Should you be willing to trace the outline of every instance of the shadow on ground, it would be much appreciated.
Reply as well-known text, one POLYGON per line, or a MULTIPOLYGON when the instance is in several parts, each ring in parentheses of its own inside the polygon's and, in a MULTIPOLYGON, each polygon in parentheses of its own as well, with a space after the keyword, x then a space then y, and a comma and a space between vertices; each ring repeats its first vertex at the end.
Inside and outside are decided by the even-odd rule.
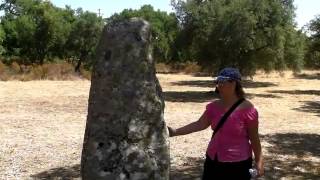
POLYGON ((320 80, 320 73, 315 73, 317 74, 297 74, 293 76, 298 79, 315 80, 320 80))
POLYGON ((311 113, 315 113, 318 116, 320 116, 320 101, 299 101, 304 104, 300 107, 298 108, 293 109, 295 110, 305 112, 311 113))
MULTIPOLYGON (((190 158, 186 158, 185 165, 184 163, 183 167, 179 167, 172 165, 170 171, 170 180, 193 180, 200 179, 202 172, 202 165, 204 160, 199 158, 189 157, 190 158)), ((80 176, 80 164, 78 164, 71 167, 62 167, 50 169, 31 176, 32 179, 43 180, 68 180, 81 179, 80 176)))
MULTIPOLYGON (((215 87, 213 80, 199 80, 195 81, 182 81, 174 82, 170 83, 173 85, 184 86, 196 87, 213 88, 215 87)), ((277 86, 277 84, 269 82, 261 82, 248 80, 244 80, 243 79, 242 84, 244 87, 245 88, 257 88, 268 87, 272 87, 277 86)))
MULTIPOLYGON (((165 101, 174 102, 188 102, 201 103, 211 101, 218 98, 218 95, 213 91, 167 91, 163 93, 165 101)), ((271 94, 260 94, 250 93, 246 93, 247 98, 249 98, 249 99, 257 97, 262 98, 281 98, 283 97, 271 94)))
POLYGON ((320 144, 318 143, 320 140, 320 134, 310 134, 288 133, 285 134, 275 134, 262 136, 262 140, 270 144, 267 148, 268 153, 265 157, 266 171, 265 179, 279 179, 283 178, 294 179, 319 179, 320 175, 320 165, 319 161, 311 161, 310 158, 320 158, 320 144), (309 159, 305 158, 309 157, 309 159))
MULTIPOLYGON (((270 180, 279 179, 319 179, 320 171, 320 162, 315 160, 313 161, 310 159, 320 158, 320 134, 314 134, 284 133, 286 134, 280 134, 262 135, 261 137, 262 141, 266 142, 270 145, 264 149, 268 152, 265 156, 265 175, 262 179, 270 180)), ((196 180, 201 178, 204 159, 191 157, 186 157, 184 165, 177 166, 172 163, 170 173, 170 180, 196 180)), ((69 167, 63 167, 51 169, 31 176, 31 178, 38 179, 61 179, 65 180, 74 179, 80 179, 80 164, 69 167)))
POLYGON ((320 90, 270 90, 272 91, 268 91, 266 92, 273 93, 287 94, 290 95, 320 95, 320 90))
POLYGON ((185 160, 185 162, 183 165, 183 167, 179 166, 179 167, 173 164, 172 166, 171 164, 170 175, 170 180, 200 180, 202 175, 204 159, 200 158, 191 157, 187 157, 185 160))
MULTIPOLYGON (((319 161, 313 161, 304 158, 308 157, 315 158, 320 158, 320 138, 320 134, 310 134, 288 133, 285 134, 277 134, 265 135, 261 136, 262 141, 267 142, 270 146, 265 148, 268 153, 264 156, 265 160, 265 176, 259 179, 271 180, 286 179, 319 179, 320 175, 320 165, 319 161)), ((185 161, 186 165, 183 165, 183 167, 177 167, 173 165, 171 168, 171 174, 170 179, 175 180, 191 180, 200 179, 202 172, 202 168, 204 160, 200 158, 187 158, 185 161)))
POLYGON ((71 167, 64 167, 54 168, 31 176, 32 179, 51 180, 55 180, 59 179, 66 180, 80 179, 80 164, 78 164, 71 167))
POLYGON ((163 93, 165 101, 174 102, 195 102, 200 103, 209 101, 218 98, 218 95, 212 91, 167 91, 163 93))

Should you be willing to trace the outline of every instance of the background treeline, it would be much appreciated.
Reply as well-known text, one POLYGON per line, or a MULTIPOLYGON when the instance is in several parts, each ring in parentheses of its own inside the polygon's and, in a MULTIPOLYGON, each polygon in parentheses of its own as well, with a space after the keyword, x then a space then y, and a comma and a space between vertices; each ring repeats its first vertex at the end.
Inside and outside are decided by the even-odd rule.
MULTIPOLYGON (((149 5, 142 6, 139 10, 126 9, 105 19, 92 12, 84 11, 80 8, 75 10, 68 6, 64 8, 58 8, 48 1, 38 0, 3 0, 0 8, 2 12, 0 27, 0 73, 6 70, 4 66, 14 66, 15 71, 22 72, 27 71, 25 67, 48 64, 72 64, 75 72, 79 73, 84 66, 88 71, 92 67, 95 49, 104 26, 112 21, 116 21, 133 17, 142 17, 152 24, 152 32, 153 54, 157 63, 170 64, 178 67, 179 64, 189 63, 198 65, 204 70, 212 72, 226 66, 232 66, 240 68, 243 74, 252 75, 258 68, 266 71, 287 69, 298 70, 304 67, 311 68, 320 68, 320 16, 316 17, 306 26, 304 31, 297 29, 294 19, 295 15, 295 8, 292 0, 243 0, 239 1, 227 0, 204 0, 171 1, 176 13, 169 14, 155 9, 149 5)), ((46 71, 51 71, 48 66, 46 71)), ((67 67, 68 71, 73 68, 67 67)))

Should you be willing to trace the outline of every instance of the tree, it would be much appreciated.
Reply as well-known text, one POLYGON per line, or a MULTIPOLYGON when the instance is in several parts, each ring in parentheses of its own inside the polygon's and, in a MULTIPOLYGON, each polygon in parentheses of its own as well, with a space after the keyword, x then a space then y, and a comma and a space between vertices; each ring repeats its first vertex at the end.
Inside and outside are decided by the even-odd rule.
POLYGON ((0 10, 2 11, 2 9, 5 13, 6 14, 10 14, 14 16, 17 16, 19 14, 17 6, 17 2, 18 4, 17 0, 3 0, 3 2, 0 6, 0 10))
POLYGON ((3 4, 1 6, 6 12, 2 19, 1 24, 3 25, 6 36, 4 42, 9 56, 18 56, 23 59, 27 59, 29 61, 23 63, 36 63, 43 64, 45 59, 51 60, 54 56, 61 56, 61 52, 58 50, 62 50, 71 30, 71 25, 69 20, 73 18, 66 18, 66 17, 70 10, 63 10, 63 9, 54 7, 50 2, 37 0, 18 0, 14 1, 7 1, 3 4))
POLYGON ((5 33, 2 26, 0 24, 0 55, 1 55, 5 53, 5 49, 3 45, 3 42, 5 37, 5 33))
POLYGON ((267 71, 275 69, 280 70, 287 68, 295 69, 299 69, 303 63, 303 55, 304 44, 297 40, 299 33, 295 30, 294 19, 294 8, 292 0, 246 0, 240 1, 220 0, 202 1, 196 0, 182 1, 172 1, 177 14, 183 28, 182 33, 183 37, 189 37, 179 42, 181 49, 187 49, 187 55, 189 59, 196 59, 197 62, 204 67, 209 67, 214 71, 222 68, 226 66, 232 66, 240 68, 241 72, 246 75, 252 75, 256 69, 263 69, 267 71))
POLYGON ((89 66, 92 66, 92 57, 101 35, 104 24, 103 19, 95 14, 87 11, 83 12, 82 8, 76 11, 76 16, 75 20, 72 24, 72 30, 68 38, 66 45, 66 49, 68 49, 68 56, 71 58, 76 60, 78 62, 74 70, 79 73, 81 64, 84 63, 89 66))
POLYGON ((46 1, 42 3, 37 7, 36 6, 35 13, 33 14, 37 27, 34 35, 35 47, 34 45, 35 51, 34 58, 41 64, 43 64, 45 58, 51 58, 50 53, 53 55, 57 55, 61 54, 56 50, 61 50, 65 43, 71 31, 71 23, 67 21, 69 20, 64 18, 62 10, 53 6, 50 2, 46 1))
POLYGON ((154 59, 158 62, 169 62, 173 60, 175 52, 175 43, 176 37, 179 31, 177 18, 174 13, 168 14, 165 12, 155 11, 151 5, 143 5, 139 10, 125 9, 121 13, 117 14, 117 13, 108 18, 107 22, 113 22, 131 18, 134 17, 140 17, 148 21, 151 25, 152 42, 153 48, 153 53, 154 59))
POLYGON ((32 21, 32 16, 28 15, 27 11, 36 4, 34 1, 26 0, 5 0, 0 6, 1 10, 4 10, 5 14, 1 18, 1 24, 3 28, 5 35, 3 42, 3 45, 6 51, 5 56, 15 56, 22 57, 19 59, 28 59, 29 56, 33 49, 32 48, 30 40, 32 39, 36 24, 32 21))
POLYGON ((311 35, 308 39, 308 49, 305 57, 306 65, 307 67, 312 68, 320 68, 320 15, 319 15, 309 22, 308 29, 309 30, 311 35))

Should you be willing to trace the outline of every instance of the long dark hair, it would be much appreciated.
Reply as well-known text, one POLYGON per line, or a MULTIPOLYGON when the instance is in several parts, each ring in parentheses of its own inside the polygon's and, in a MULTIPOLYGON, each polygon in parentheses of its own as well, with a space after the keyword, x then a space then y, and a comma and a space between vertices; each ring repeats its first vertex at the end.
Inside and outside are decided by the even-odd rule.
POLYGON ((240 81, 234 81, 236 82, 236 86, 235 90, 238 97, 239 98, 245 98, 245 94, 246 95, 244 90, 240 81))

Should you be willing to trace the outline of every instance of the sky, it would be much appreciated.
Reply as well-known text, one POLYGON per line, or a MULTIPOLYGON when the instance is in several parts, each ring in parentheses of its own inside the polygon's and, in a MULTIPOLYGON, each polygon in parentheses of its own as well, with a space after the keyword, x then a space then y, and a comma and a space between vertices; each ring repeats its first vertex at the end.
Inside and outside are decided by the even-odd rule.
MULTIPOLYGON (((103 17, 108 17, 115 13, 120 12, 125 9, 139 9, 142 5, 146 4, 150 4, 156 9, 160 9, 161 11, 174 12, 170 4, 170 0, 50 0, 53 4, 59 7, 65 7, 65 5, 70 5, 74 9, 81 7, 85 10, 98 13, 99 9, 103 17)), ((299 29, 306 24, 317 15, 320 15, 320 0, 294 0, 294 3, 297 9, 296 12, 296 21, 299 29)))

